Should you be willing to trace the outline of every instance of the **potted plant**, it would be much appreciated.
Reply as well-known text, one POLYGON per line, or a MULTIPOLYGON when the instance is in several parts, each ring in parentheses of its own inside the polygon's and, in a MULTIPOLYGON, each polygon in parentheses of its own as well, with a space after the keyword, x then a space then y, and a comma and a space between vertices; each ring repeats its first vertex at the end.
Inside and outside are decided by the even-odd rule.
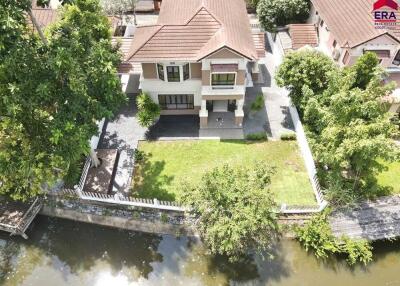
POLYGON ((158 104, 154 102, 148 94, 144 92, 140 93, 142 94, 139 94, 136 101, 138 109, 138 120, 139 124, 143 127, 149 127, 158 121, 160 116, 160 108, 158 104))
POLYGON ((256 97, 254 101, 251 103, 249 117, 252 118, 254 117, 254 114, 263 109, 265 105, 264 98, 263 94, 260 91, 256 97))

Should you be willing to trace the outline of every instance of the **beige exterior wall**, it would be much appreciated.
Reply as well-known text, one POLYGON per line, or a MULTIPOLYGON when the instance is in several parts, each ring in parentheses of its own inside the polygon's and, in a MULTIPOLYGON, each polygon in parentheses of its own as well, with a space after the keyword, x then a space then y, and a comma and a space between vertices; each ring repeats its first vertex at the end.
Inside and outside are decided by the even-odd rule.
POLYGON ((202 64, 200 63, 192 63, 190 64, 191 74, 191 78, 199 79, 202 78, 202 64))
POLYGON ((240 94, 235 95, 203 95, 202 98, 204 100, 232 100, 237 99, 235 100, 243 99, 244 95, 242 94, 240 94))
POLYGON ((161 115, 196 115, 198 114, 200 110, 200 106, 194 106, 194 109, 175 110, 161 110, 161 115))
POLYGON ((210 84, 210 70, 203 70, 202 73, 202 85, 207 86, 211 85, 210 84))
POLYGON ((146 79, 156 79, 157 77, 156 65, 153 63, 142 63, 143 77, 146 79))
POLYGON ((243 85, 245 84, 246 72, 245 70, 238 70, 237 72, 236 85, 243 85))
POLYGON ((208 57, 206 58, 209 59, 234 59, 243 58, 243 57, 233 52, 226 48, 224 48, 214 53, 208 57))

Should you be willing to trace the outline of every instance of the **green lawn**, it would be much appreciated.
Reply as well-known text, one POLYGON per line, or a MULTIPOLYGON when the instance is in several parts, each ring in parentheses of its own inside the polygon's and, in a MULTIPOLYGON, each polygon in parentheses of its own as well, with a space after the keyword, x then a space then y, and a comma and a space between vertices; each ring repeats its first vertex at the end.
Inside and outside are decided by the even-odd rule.
POLYGON ((400 162, 395 162, 393 163, 387 164, 388 170, 385 171, 378 175, 378 184, 383 187, 388 187, 393 194, 400 194, 400 162))
POLYGON ((179 186, 183 180, 195 183, 201 179, 202 174, 208 170, 226 163, 230 165, 250 164, 256 160, 260 160, 276 168, 276 173, 273 177, 271 187, 276 196, 276 202, 294 205, 311 205, 316 204, 313 192, 299 150, 295 141, 263 142, 229 141, 207 140, 197 141, 170 141, 140 142, 138 149, 146 153, 146 159, 136 165, 133 186, 133 195, 145 198, 157 198, 161 200, 174 200, 179 190, 179 186))

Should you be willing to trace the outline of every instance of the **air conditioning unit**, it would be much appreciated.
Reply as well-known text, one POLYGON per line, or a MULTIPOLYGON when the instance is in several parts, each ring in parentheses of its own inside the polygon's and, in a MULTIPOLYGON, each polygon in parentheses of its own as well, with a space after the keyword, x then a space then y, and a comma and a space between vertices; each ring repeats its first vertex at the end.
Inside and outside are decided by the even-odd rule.
POLYGON ((332 58, 336 61, 338 61, 340 57, 341 54, 339 49, 337 48, 335 48, 332 52, 332 58))

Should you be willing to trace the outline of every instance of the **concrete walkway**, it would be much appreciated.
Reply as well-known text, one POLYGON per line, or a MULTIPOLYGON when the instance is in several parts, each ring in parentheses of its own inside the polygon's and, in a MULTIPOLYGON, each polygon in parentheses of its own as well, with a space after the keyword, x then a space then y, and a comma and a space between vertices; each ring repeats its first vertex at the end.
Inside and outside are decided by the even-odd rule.
POLYGON ((281 134, 294 131, 294 127, 289 110, 289 99, 283 89, 277 87, 274 77, 275 77, 276 63, 279 62, 276 55, 272 53, 271 45, 266 37, 266 56, 259 61, 260 69, 260 77, 259 82, 254 84, 254 86, 246 89, 246 95, 244 108, 246 115, 244 119, 244 131, 245 135, 261 132, 265 131, 270 139, 279 141, 281 134), (261 92, 263 94, 265 101, 265 109, 262 110, 254 114, 250 114, 250 105, 261 92))
POLYGON ((137 96, 133 95, 129 95, 130 99, 127 105, 122 108, 114 120, 109 121, 105 124, 98 148, 101 149, 119 149, 119 156, 118 165, 112 189, 115 193, 127 194, 130 189, 134 165, 134 149, 137 149, 138 141, 145 139, 145 135, 148 129, 140 126, 136 118, 137 110, 135 102, 137 96))

